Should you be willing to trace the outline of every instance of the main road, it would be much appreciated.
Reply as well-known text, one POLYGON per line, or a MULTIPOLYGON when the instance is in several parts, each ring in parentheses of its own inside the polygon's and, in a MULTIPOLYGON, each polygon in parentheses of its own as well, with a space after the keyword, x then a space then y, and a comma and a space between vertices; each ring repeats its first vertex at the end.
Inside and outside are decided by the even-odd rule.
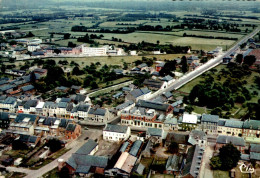
POLYGON ((254 36, 259 32, 260 28, 260 27, 259 27, 254 30, 254 31, 247 35, 235 44, 234 46, 224 53, 221 54, 215 58, 208 61, 208 62, 194 70, 195 71, 190 72, 177 80, 169 86, 161 91, 162 92, 158 92, 157 95, 153 95, 148 99, 151 100, 164 93, 165 92, 174 90, 179 89, 179 88, 192 80, 205 72, 213 68, 221 63, 223 59, 223 57, 229 56, 237 50, 241 44, 245 43, 248 39, 253 37, 254 36))

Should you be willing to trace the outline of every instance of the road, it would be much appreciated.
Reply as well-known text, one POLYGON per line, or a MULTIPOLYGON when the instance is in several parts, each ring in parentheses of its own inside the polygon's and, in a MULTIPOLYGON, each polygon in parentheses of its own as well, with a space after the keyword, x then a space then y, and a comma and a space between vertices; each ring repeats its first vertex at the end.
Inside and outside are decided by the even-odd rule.
POLYGON ((94 129, 90 130, 86 130, 88 131, 83 130, 82 135, 76 140, 71 142, 67 147, 69 149, 71 149, 63 155, 53 161, 52 162, 37 170, 32 170, 24 168, 8 167, 7 168, 8 171, 22 172, 27 174, 28 175, 24 177, 26 178, 33 178, 40 177, 46 173, 50 171, 58 166, 58 159, 63 159, 66 161, 70 158, 72 154, 76 152, 83 144, 87 142, 87 140, 83 140, 87 137, 88 137, 94 140, 100 137, 102 133, 102 131, 94 129))
POLYGON ((168 87, 163 90, 156 95, 154 95, 148 99, 151 100, 164 93, 165 92, 174 90, 178 89, 182 86, 200 75, 214 67, 218 65, 222 62, 223 57, 230 56, 230 54, 231 54, 236 51, 241 44, 247 42, 248 39, 253 37, 254 36, 259 32, 260 28, 260 27, 258 27, 251 33, 246 36, 235 44, 234 46, 224 53, 221 54, 217 57, 208 61, 208 62, 194 70, 195 71, 190 72, 177 80, 172 84, 168 87))
POLYGON ((203 155, 203 158, 200 170, 199 175, 198 177, 203 178, 213 178, 213 172, 210 167, 210 160, 213 155, 214 150, 214 146, 211 145, 213 144, 208 144, 206 148, 203 155))

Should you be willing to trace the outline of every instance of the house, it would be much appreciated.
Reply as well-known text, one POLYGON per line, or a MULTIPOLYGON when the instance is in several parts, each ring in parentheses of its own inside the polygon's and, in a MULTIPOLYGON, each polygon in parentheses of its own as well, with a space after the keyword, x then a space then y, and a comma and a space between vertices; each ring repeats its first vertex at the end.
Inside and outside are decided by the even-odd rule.
POLYGON ((68 124, 66 128, 65 137, 68 139, 75 139, 81 135, 81 126, 77 124, 73 124, 72 123, 68 124))
POLYGON ((147 88, 143 88, 139 89, 134 89, 127 94, 125 99, 127 102, 127 100, 138 101, 140 99, 145 99, 149 98, 150 94, 151 96, 151 91, 147 88))
POLYGON ((127 109, 132 109, 135 105, 135 104, 132 100, 128 100, 130 101, 127 101, 122 104, 118 105, 115 109, 117 111, 117 115, 120 116, 122 111, 122 110, 127 109))
POLYGON ((72 85, 71 88, 72 91, 76 93, 80 93, 80 90, 84 89, 80 86, 78 86, 72 85))
POLYGON ((36 106, 37 106, 39 101, 37 100, 30 100, 26 101, 23 105, 23 102, 22 104, 18 106, 18 113, 33 114, 37 113, 36 112, 36 106))
POLYGON ((0 108, 2 111, 6 111, 14 113, 15 111, 15 107, 17 103, 17 99, 14 97, 8 97, 0 103, 0 108))
POLYGON ((77 150, 74 154, 83 155, 94 155, 98 150, 98 143, 91 139, 89 139, 86 143, 77 150))
POLYGON ((78 174, 76 175, 82 176, 91 177, 89 176, 95 173, 104 174, 104 171, 108 164, 108 158, 103 156, 84 155, 74 153, 76 154, 72 154, 72 155, 65 164, 66 164, 66 166, 69 170, 69 174, 78 174))
POLYGON ((166 88, 167 86, 167 82, 154 80, 155 79, 145 79, 143 83, 144 86, 149 88, 151 90, 155 90, 155 91, 166 88))
POLYGON ((47 69, 45 69, 37 68, 32 71, 36 74, 38 74, 42 77, 47 75, 47 69))
POLYGON ((112 171, 112 175, 110 174, 109 176, 117 176, 126 177, 130 177, 130 175, 134 167, 137 160, 138 159, 134 156, 133 156, 127 152, 123 152, 116 163, 112 171))
POLYGON ((169 92, 165 92, 164 91, 163 96, 168 100, 172 99, 173 96, 171 92, 167 91, 169 92))
POLYGON ((173 109, 172 105, 166 104, 155 102, 150 101, 146 100, 138 100, 137 104, 136 102, 136 107, 140 107, 148 109, 153 109, 159 113, 159 114, 163 114, 167 116, 167 115, 172 113, 173 109))
POLYGON ((250 160, 254 160, 258 162, 259 164, 260 158, 260 144, 250 144, 250 150, 249 148, 250 154, 250 160))
POLYGON ((172 132, 168 132, 168 133, 166 137, 165 143, 165 147, 168 147, 172 142, 176 142, 178 144, 184 145, 188 143, 188 141, 189 135, 187 134, 172 132))
POLYGON ((218 133, 219 135, 236 136, 242 136, 243 126, 243 121, 231 119, 227 119, 229 120, 218 120, 221 122, 218 122, 218 133), (224 124, 225 125, 220 125, 220 124, 224 124))
POLYGON ((43 108, 42 115, 44 116, 48 116, 52 117, 56 116, 56 112, 57 104, 53 102, 45 102, 43 108))
POLYGON ((173 84, 172 83, 176 80, 174 78, 169 75, 166 76, 161 79, 161 80, 167 83, 167 85, 173 84))
POLYGON ((91 106, 87 104, 80 104, 76 107, 74 107, 71 113, 71 118, 86 119, 87 119, 88 115, 88 113, 90 109, 91 106))
POLYGON ((197 56, 191 55, 193 56, 188 57, 187 62, 190 66, 192 63, 199 63, 199 59, 198 56, 197 56))
POLYGON ((135 107, 132 109, 124 109, 121 114, 121 124, 124 125, 131 125, 137 127, 144 127, 159 128, 163 128, 163 120, 158 120, 157 117, 155 110, 151 109, 147 109, 140 107, 135 107))
POLYGON ((185 164, 181 174, 181 177, 186 178, 193 178, 198 177, 200 171, 204 150, 199 147, 198 145, 194 145, 188 149, 187 155, 185 160, 185 164))
POLYGON ((165 63, 166 62, 161 62, 161 61, 155 66, 155 70, 158 72, 164 67, 165 63))
POLYGON ((173 117, 173 114, 168 114, 165 119, 164 124, 164 130, 172 131, 174 130, 178 130, 178 122, 177 118, 173 117))
POLYGON ((134 172, 140 175, 143 175, 145 167, 143 164, 139 163, 140 164, 136 164, 133 169, 134 172))
POLYGON ((70 88, 62 86, 59 87, 58 88, 57 86, 56 91, 64 92, 65 93, 69 91, 70 89, 70 88))
POLYGON ((117 99, 124 95, 123 92, 119 92, 117 93, 111 97, 113 97, 113 98, 117 99))
POLYGON ((33 148, 40 142, 41 138, 38 136, 24 135, 20 135, 18 140, 24 143, 29 147, 33 147, 33 148))
POLYGON ((243 129, 242 133, 243 137, 254 137, 259 138, 260 134, 260 121, 258 120, 247 120, 243 122, 243 126, 242 129, 243 129))
POLYGON ((136 140, 133 144, 131 148, 130 149, 129 154, 135 157, 138 157, 140 155, 142 146, 143 146, 143 142, 140 140, 136 140))
POLYGON ((196 128, 197 126, 198 116, 192 114, 184 113, 182 119, 181 124, 177 125, 181 128, 179 129, 186 130, 192 130, 196 128))
POLYGON ((150 139, 152 144, 154 145, 162 143, 162 140, 164 132, 163 129, 152 128, 148 128, 146 132, 146 139, 150 139))
POLYGON ((99 108, 90 108, 89 112, 88 113, 88 117, 87 117, 89 121, 100 122, 105 122, 105 123, 111 119, 112 118, 112 114, 107 110, 109 109, 99 108))
POLYGON ((207 143, 207 136, 205 132, 200 130, 192 130, 189 135, 189 137, 188 142, 193 145, 199 145, 199 147, 204 148, 206 147, 207 143))
POLYGON ((117 125, 107 124, 105 128, 103 130, 103 138, 104 140, 113 141, 123 141, 128 139, 131 134, 131 132, 130 127, 126 126, 117 125))
POLYGON ((32 85, 27 85, 22 87, 21 86, 21 90, 25 93, 27 93, 34 94, 35 92, 35 87, 32 85))
POLYGON ((217 134, 217 132, 219 117, 218 115, 202 114, 201 119, 201 127, 202 131, 206 132, 206 134, 217 134))
POLYGON ((181 164, 179 164, 181 157, 175 154, 176 155, 172 155, 168 157, 168 160, 167 160, 165 169, 167 174, 171 174, 172 176, 172 174, 176 175, 177 174, 175 173, 180 171, 180 167, 179 165, 181 164))
POLYGON ((231 62, 232 58, 233 57, 227 56, 225 57, 223 57, 223 64, 227 64, 231 62))
POLYGON ((0 112, 0 128, 3 129, 7 129, 9 127, 10 123, 9 113, 5 112, 0 112))
POLYGON ((231 143, 242 153, 244 153, 245 147, 246 149, 246 144, 244 138, 233 136, 219 135, 217 138, 215 149, 215 150, 219 150, 220 148, 229 143, 231 143))
POLYGON ((34 130, 36 122, 38 118, 38 116, 37 115, 27 114, 18 114, 14 121, 10 125, 8 132, 15 134, 21 134, 32 135, 34 134, 34 130))

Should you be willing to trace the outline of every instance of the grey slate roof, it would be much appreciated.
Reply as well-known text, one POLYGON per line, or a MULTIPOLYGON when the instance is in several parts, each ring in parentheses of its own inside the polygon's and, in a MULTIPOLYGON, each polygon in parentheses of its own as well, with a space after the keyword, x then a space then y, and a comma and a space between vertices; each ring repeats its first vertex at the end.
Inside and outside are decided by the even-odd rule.
POLYGON ((242 128, 243 126, 243 121, 233 120, 226 120, 225 125, 225 127, 238 128, 242 128))
POLYGON ((152 128, 148 128, 147 133, 147 134, 151 136, 155 136, 162 137, 162 129, 152 128))
POLYGON ((179 160, 180 157, 175 154, 176 155, 173 155, 169 156, 167 161, 166 164, 166 170, 169 171, 177 171, 179 170, 178 166, 179 160))
POLYGON ((143 174, 145 167, 143 164, 140 163, 134 166, 134 171, 140 175, 144 175, 143 174))
POLYGON ((67 125, 66 130, 67 131, 74 132, 74 131, 76 127, 76 125, 71 123, 67 125))
POLYGON ((241 154, 241 155, 240 159, 246 161, 250 161, 250 155, 248 154, 241 154))
POLYGON ((66 108, 68 103, 66 102, 59 102, 58 104, 58 108, 66 108))
POLYGON ((260 153, 260 144, 250 144, 250 152, 256 152, 260 153))
POLYGON ((217 138, 217 141, 215 142, 222 144, 226 144, 231 143, 236 146, 244 146, 246 145, 245 142, 244 138, 232 136, 219 135, 217 138))
POLYGON ((12 89, 16 86, 12 85, 8 85, 10 84, 2 86, 1 85, 0 90, 1 92, 6 91, 10 89, 12 89))
POLYGON ((16 118, 15 121, 15 122, 19 123, 23 121, 24 118, 30 118, 30 122, 34 122, 38 116, 36 115, 31 114, 27 114, 19 113, 16 118))
POLYGON ((136 105, 137 107, 141 107, 146 108, 153 109, 166 112, 170 105, 168 104, 166 104, 154 102, 143 100, 138 100, 137 104, 136 105))
POLYGON ((167 98, 169 98, 173 96, 171 92, 165 92, 163 95, 167 98))
POLYGON ((133 104, 134 104, 134 102, 130 100, 128 101, 126 101, 126 102, 122 104, 117 106, 116 109, 117 110, 121 110, 133 104))
POLYGON ((29 100, 22 106, 26 109, 30 109, 30 107, 36 107, 38 103, 38 100, 29 100))
POLYGON ((86 98, 86 96, 85 95, 77 94, 75 98, 75 101, 80 102, 84 102, 86 98))
POLYGON ((15 103, 17 99, 13 97, 7 97, 3 102, 3 104, 14 104, 15 103))
POLYGON ((217 115, 206 114, 202 114, 201 122, 207 122, 218 123, 219 119, 219 116, 217 115))
POLYGON ((81 104, 77 107, 77 111, 79 111, 88 112, 88 111, 90 107, 90 105, 85 104, 81 104))
POLYGON ((130 92, 131 95, 135 98, 139 97, 140 96, 144 95, 151 92, 148 88, 143 88, 139 89, 135 89, 130 92))
POLYGON ((103 131, 113 132, 122 133, 126 133, 128 128, 128 126, 117 125, 107 124, 103 131))
POLYGON ((163 81, 168 81, 166 82, 173 80, 173 79, 174 78, 169 75, 166 76, 161 79, 163 81))
POLYGON ((260 159, 260 153, 252 152, 250 152, 250 160, 255 160, 259 161, 260 159))
POLYGON ((130 155, 131 153, 131 155, 136 157, 141 146, 143 142, 140 140, 136 140, 132 146, 129 152, 130 155))
POLYGON ((260 121, 258 120, 246 120, 245 122, 244 120, 243 127, 245 129, 247 129, 260 130, 260 121))
POLYGON ((218 124, 218 126, 225 126, 226 120, 224 119, 219 119, 218 124))
POLYGON ((88 173, 91 167, 99 167, 103 168, 107 167, 108 162, 108 158, 103 156, 96 156, 88 155, 72 154, 72 155, 66 163, 70 165, 73 168, 79 172, 77 173, 88 173))
POLYGON ((0 112, 0 120, 9 120, 9 113, 5 112, 0 112))
POLYGON ((159 81, 151 79, 145 79, 143 83, 145 85, 149 87, 153 87, 154 88, 160 89, 163 84, 163 82, 161 81, 159 81))
POLYGON ((83 155, 87 155, 90 154, 93 149, 95 149, 98 144, 94 141, 95 140, 90 139, 88 141, 75 152, 75 154, 83 155))
POLYGON ((34 86, 32 85, 27 85, 21 88, 24 92, 29 91, 34 89, 34 86))
POLYGON ((105 116, 106 112, 106 109, 101 108, 93 109, 95 108, 90 108, 89 113, 89 114, 98 115, 105 116))
POLYGON ((130 143, 126 141, 126 142, 123 143, 119 151, 121 152, 125 152, 125 151, 129 144, 130 143))
POLYGON ((51 126, 54 125, 54 124, 57 119, 58 118, 47 117, 49 118, 47 118, 43 121, 43 125, 51 126))

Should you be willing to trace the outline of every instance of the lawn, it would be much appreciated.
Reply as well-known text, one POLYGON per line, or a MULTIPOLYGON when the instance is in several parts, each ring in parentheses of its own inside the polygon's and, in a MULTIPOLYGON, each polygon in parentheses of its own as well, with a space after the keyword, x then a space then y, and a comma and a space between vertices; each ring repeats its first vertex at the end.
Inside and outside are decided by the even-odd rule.
POLYGON ((58 172, 58 168, 54 168, 54 169, 46 173, 41 177, 46 178, 59 178, 59 176, 57 172, 58 172))
MULTIPOLYGON (((100 62, 102 66, 103 65, 105 64, 110 65, 122 65, 122 59, 127 63, 131 63, 137 60, 141 60, 143 56, 113 56, 109 57, 92 57, 72 58, 49 58, 47 59, 52 59, 56 61, 57 62, 60 60, 66 60, 70 63, 72 61, 73 61, 81 65, 82 63, 83 61, 84 63, 84 65, 89 65, 92 63, 100 62)), ((181 57, 186 54, 167 54, 165 55, 147 55, 144 57, 151 58, 155 57, 159 60, 163 60, 165 59, 169 60, 172 60, 176 58, 181 57)), ((19 61, 20 62, 16 62, 16 64, 21 62, 19 61)))
POLYGON ((214 170, 213 173, 213 177, 216 178, 229 178, 230 176, 229 177, 229 172, 228 171, 214 170))
POLYGON ((7 174, 3 177, 10 178, 21 178, 26 176, 26 174, 25 173, 15 172, 11 172, 7 174))

